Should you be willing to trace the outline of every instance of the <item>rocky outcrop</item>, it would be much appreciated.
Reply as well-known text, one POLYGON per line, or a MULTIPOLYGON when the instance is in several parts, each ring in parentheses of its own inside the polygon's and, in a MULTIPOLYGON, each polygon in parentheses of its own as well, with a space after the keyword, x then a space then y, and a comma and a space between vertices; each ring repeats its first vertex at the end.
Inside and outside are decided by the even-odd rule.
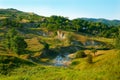
POLYGON ((65 39, 66 37, 64 32, 60 30, 59 31, 58 29, 57 34, 58 39, 65 39))

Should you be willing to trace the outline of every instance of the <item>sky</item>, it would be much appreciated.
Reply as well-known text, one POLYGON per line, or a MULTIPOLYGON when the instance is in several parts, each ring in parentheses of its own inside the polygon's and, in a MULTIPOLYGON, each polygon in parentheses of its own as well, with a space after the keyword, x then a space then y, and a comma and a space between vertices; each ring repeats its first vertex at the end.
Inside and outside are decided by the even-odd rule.
POLYGON ((12 8, 27 12, 33 12, 39 15, 44 16, 48 16, 55 15, 67 17, 70 19, 79 18, 84 18, 82 17, 91 18, 103 18, 112 20, 115 19, 119 19, 120 21, 120 0, 0 0, 0 8, 12 8))

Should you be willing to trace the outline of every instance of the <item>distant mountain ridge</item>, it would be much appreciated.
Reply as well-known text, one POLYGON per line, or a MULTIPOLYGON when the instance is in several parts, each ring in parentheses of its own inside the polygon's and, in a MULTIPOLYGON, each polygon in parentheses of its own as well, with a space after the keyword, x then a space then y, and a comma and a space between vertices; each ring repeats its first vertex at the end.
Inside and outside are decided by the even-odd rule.
POLYGON ((100 22, 110 26, 119 26, 120 24, 120 20, 110 20, 102 18, 97 19, 95 18, 78 18, 80 19, 92 22, 100 22))
MULTIPOLYGON (((19 10, 11 8, 7 8, 9 9, 0 9, 0 16, 12 16, 12 17, 16 15, 18 16, 22 16, 33 15, 40 18, 41 17, 46 17, 44 16, 38 15, 34 13, 28 12, 19 11, 19 10)), ((109 26, 120 26, 120 20, 110 20, 102 18, 97 19, 95 18, 77 18, 79 19, 92 22, 99 22, 105 24, 109 26)))
MULTIPOLYGON (((6 9, 0 9, 0 17, 4 16, 2 17, 6 16, 7 17, 16 17, 14 18, 21 16, 22 17, 23 16, 27 18, 25 19, 29 19, 28 15, 29 16, 35 16, 38 22, 39 19, 40 21, 40 17, 42 21, 42 18, 47 18, 44 16, 42 16, 34 13, 21 11, 16 9, 10 8, 6 9)), ((97 18, 99 19, 95 18, 76 18, 79 19, 84 20, 90 22, 99 22, 105 24, 109 26, 120 26, 120 20, 110 20, 102 18, 97 18)), ((33 20, 35 21, 34 18, 33 20)))

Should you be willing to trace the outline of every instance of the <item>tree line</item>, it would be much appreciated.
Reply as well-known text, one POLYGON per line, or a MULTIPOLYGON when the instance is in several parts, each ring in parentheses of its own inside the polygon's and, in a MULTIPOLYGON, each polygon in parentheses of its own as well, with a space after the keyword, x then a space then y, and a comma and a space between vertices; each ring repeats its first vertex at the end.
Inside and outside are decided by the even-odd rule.
MULTIPOLYGON (((26 24, 31 24, 32 26, 34 23, 34 26, 32 27, 37 28, 46 28, 50 30, 60 30, 58 29, 64 30, 78 32, 89 34, 94 36, 98 36, 103 37, 111 38, 115 37, 116 32, 118 32, 118 29, 120 26, 111 26, 104 24, 100 22, 95 22, 84 20, 78 18, 78 19, 69 20, 68 18, 60 16, 43 17, 38 18, 35 16, 31 16, 33 17, 26 15, 29 17, 26 18, 25 16, 26 20, 28 18, 29 20, 29 22, 27 23, 26 24)), ((1 20, 0 21, 0 27, 6 26, 7 27, 11 27, 11 26, 13 27, 24 28, 25 24, 20 22, 22 17, 23 20, 24 18, 24 16, 20 16, 16 18, 15 17, 11 17, 1 20)), ((29 25, 28 29, 30 27, 29 25)))

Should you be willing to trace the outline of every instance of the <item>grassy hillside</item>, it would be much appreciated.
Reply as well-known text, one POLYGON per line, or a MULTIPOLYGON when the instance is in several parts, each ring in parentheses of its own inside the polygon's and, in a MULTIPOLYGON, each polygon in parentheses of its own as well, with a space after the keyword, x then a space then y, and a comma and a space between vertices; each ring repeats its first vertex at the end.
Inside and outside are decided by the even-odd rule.
POLYGON ((33 66, 35 67, 26 66, 19 68, 14 69, 13 71, 8 74, 10 75, 5 76, 1 75, 1 79, 4 80, 35 80, 35 79, 38 80, 82 80, 80 79, 89 80, 119 80, 120 78, 120 68, 119 70, 120 64, 120 59, 119 61, 120 56, 118 55, 120 55, 120 51, 116 50, 109 50, 107 51, 98 51, 97 56, 93 58, 93 63, 91 64, 87 64, 85 60, 87 58, 81 59, 77 59, 73 60, 73 62, 77 62, 78 63, 77 65, 73 65, 73 64, 67 68, 63 67, 44 66, 40 65, 41 66, 33 66))
MULTIPOLYGON (((58 50, 59 52, 63 52, 63 54, 66 52, 71 52, 72 49, 73 53, 71 54, 75 54, 76 52, 75 50, 74 52, 74 47, 80 45, 78 46, 84 47, 86 47, 81 44, 87 43, 85 42, 92 40, 96 40, 101 41, 107 43, 106 41, 110 40, 108 41, 109 45, 112 41, 112 39, 109 39, 105 38, 101 40, 100 40, 97 38, 92 38, 88 36, 83 35, 74 33, 70 33, 74 39, 72 39, 73 44, 72 45, 71 48, 69 47, 71 44, 67 43, 66 44, 67 39, 63 41, 64 40, 60 41, 60 40, 56 41, 56 36, 50 36, 46 37, 42 36, 37 36, 39 35, 33 36, 29 35, 29 39, 27 36, 26 39, 27 44, 28 42, 27 52, 24 52, 26 53, 20 55, 14 54, 12 52, 8 54, 7 55, 5 50, 4 52, 4 48, 1 43, 1 46, 0 51, 4 53, 1 53, 1 56, 11 56, 9 55, 15 56, 21 60, 16 60, 16 58, 12 57, 10 58, 9 57, 10 61, 12 60, 15 65, 14 60, 19 62, 21 66, 13 69, 9 69, 12 71, 7 70, 10 72, 6 72, 6 75, 2 74, 0 76, 1 80, 41 80, 81 80, 81 79, 88 80, 118 80, 120 79, 119 72, 120 74, 119 68, 120 62, 119 57, 120 59, 120 51, 118 50, 113 49, 111 50, 97 50, 95 57, 93 54, 90 49, 89 51, 89 45, 86 45, 87 49, 85 48, 83 49, 86 54, 90 54, 89 53, 93 55, 93 63, 91 64, 87 63, 86 58, 87 60, 87 57, 83 58, 75 58, 71 60, 71 64, 69 66, 65 67, 56 67, 48 64, 53 60, 49 56, 45 58, 37 58, 40 57, 40 53, 44 46, 42 45, 44 44, 39 43, 39 40, 43 40, 49 43, 50 44, 50 48, 56 50, 54 51, 58 50), (31 58, 35 63, 36 65, 31 66, 31 58), (58 45, 60 48, 61 49, 57 49, 58 45), (59 43, 57 42, 59 41, 59 43), (79 42, 81 43, 78 43, 79 42), (29 62, 26 62, 27 61, 29 62)), ((69 34, 69 32, 66 32, 66 34, 69 34)), ((10 64, 12 62, 10 62, 7 62, 10 64)), ((59 54, 58 52, 57 54, 59 54)))
POLYGON ((71 20, 67 18, 61 16, 57 16, 45 17, 37 15, 33 13, 31 13, 19 11, 15 9, 0 9, 0 80, 120 80, 120 50, 116 49, 115 48, 115 38, 118 33, 118 26, 110 26, 103 23, 95 22, 90 22, 86 20, 77 19, 71 20), (10 42, 15 44, 10 45, 10 47, 14 45, 14 50, 16 46, 16 44, 19 46, 20 44, 15 43, 16 39, 14 40, 15 37, 22 37, 22 38, 25 42, 27 44, 27 48, 25 47, 19 54, 14 51, 13 48, 7 48, 6 43, 6 39, 10 42), (8 33, 9 29, 12 29, 13 27, 16 32, 16 34, 10 36, 8 35, 13 33, 8 33), (87 61, 90 60, 91 62, 87 61), (7 35, 8 37, 5 36, 7 35))

